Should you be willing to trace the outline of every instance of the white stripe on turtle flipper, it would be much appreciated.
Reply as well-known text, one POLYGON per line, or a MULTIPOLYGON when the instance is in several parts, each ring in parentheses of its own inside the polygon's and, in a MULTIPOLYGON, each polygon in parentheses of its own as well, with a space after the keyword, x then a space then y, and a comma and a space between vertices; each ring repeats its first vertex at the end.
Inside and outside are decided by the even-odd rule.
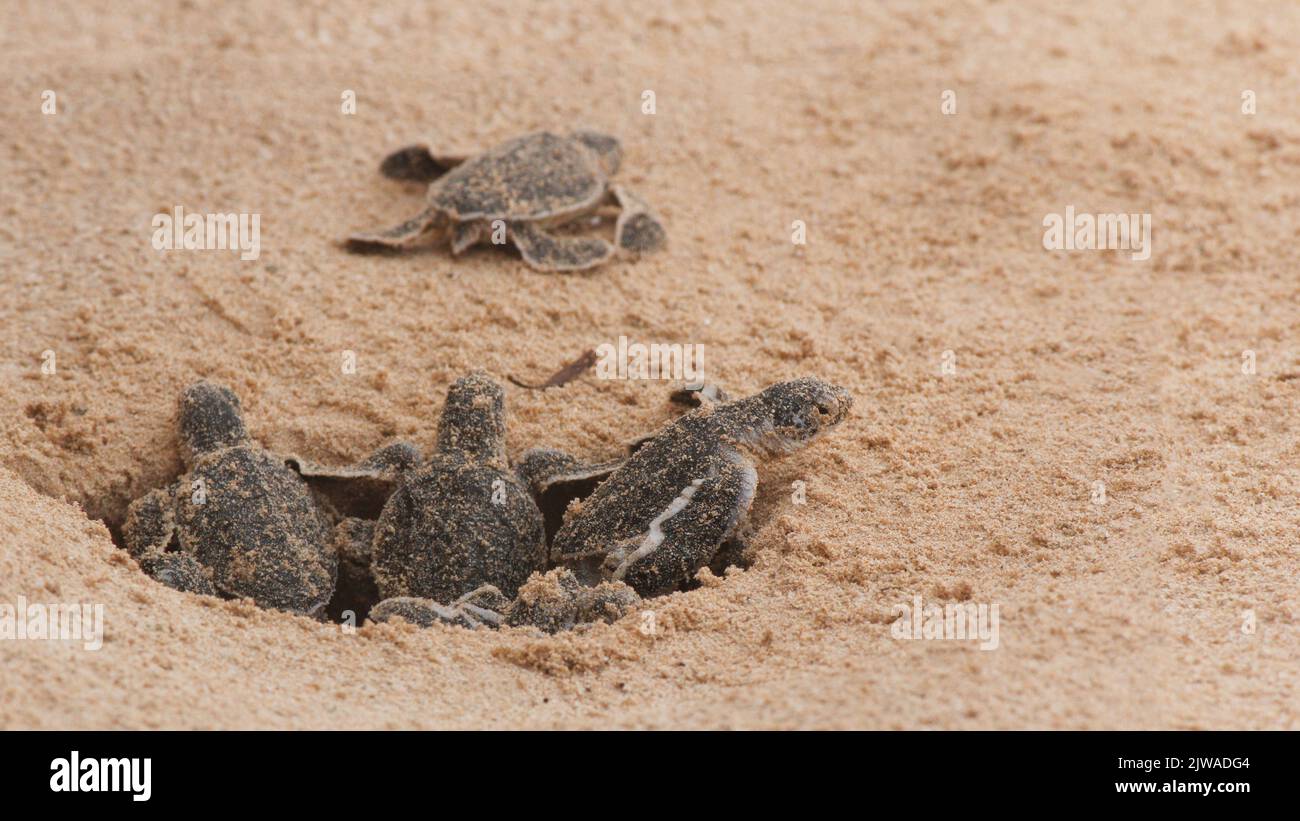
POLYGON ((684 509, 689 503, 705 479, 701 478, 694 480, 654 519, 650 523, 648 532, 638 548, 622 560, 612 574, 613 579, 622 580, 629 567, 636 561, 655 551, 663 543, 665 536, 661 527, 663 523, 684 509))

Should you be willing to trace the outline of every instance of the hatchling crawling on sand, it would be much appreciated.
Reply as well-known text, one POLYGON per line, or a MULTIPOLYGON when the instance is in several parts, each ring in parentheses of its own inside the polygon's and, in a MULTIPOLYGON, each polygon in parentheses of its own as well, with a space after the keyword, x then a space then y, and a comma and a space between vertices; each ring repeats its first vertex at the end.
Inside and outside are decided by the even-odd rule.
POLYGON ((163 584, 188 592, 252 598, 259 606, 310 615, 319 614, 334 593, 338 559, 330 546, 330 521, 303 479, 247 436, 238 397, 229 389, 206 381, 191 385, 182 393, 179 404, 179 434, 186 473, 169 488, 154 490, 130 504, 123 529, 127 549, 147 573, 163 584))
POLYGON ((430 183, 423 211, 399 225, 379 232, 356 234, 349 238, 349 247, 408 247, 429 233, 448 239, 455 255, 485 240, 500 241, 499 228, 531 267, 543 271, 567 271, 587 269, 605 262, 617 252, 648 253, 662 248, 667 237, 662 225, 642 199, 610 180, 621 164, 622 148, 616 137, 590 131, 576 131, 566 136, 543 131, 512 139, 472 158, 436 153, 425 145, 412 145, 394 152, 381 163, 380 172, 393 179, 430 183), (601 237, 580 236, 552 231, 596 212, 608 204, 619 208, 612 244, 601 237))
MULTIPOLYGON (((733 401, 709 401, 708 391, 699 392, 702 407, 674 421, 654 435, 641 440, 633 454, 597 485, 592 494, 567 513, 550 547, 550 559, 571 569, 579 582, 592 586, 604 581, 622 581, 646 598, 678 590, 712 559, 740 527, 756 494, 757 474, 752 458, 776 457, 800 449, 845 419, 853 403, 847 390, 811 377, 774 384, 756 395, 733 401)), ((575 473, 572 465, 559 464, 560 473, 575 473)))

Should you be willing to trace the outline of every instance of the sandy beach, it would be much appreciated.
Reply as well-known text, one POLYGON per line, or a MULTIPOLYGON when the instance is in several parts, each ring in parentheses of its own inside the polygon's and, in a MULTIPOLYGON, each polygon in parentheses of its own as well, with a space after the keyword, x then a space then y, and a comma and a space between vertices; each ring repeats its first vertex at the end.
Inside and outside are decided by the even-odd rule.
POLYGON ((1300 62, 1300 7, 1287 3, 1103 2, 1068 11, 1053 3, 670 2, 627 11, 623 3, 189 2, 22 3, 0 34, 4 131, 0 147, 0 601, 102 604, 103 643, 0 640, 0 728, 1219 728, 1300 729, 1300 62), (388 624, 356 628, 170 590, 147 577, 119 544, 127 505, 182 473, 175 402, 195 379, 217 380, 240 394, 250 434, 269 451, 343 465, 401 438, 428 450, 448 384, 478 368, 506 384, 509 455, 544 446, 605 460, 677 417, 669 381, 582 377, 545 391, 519 388, 618 338, 701 347, 707 376, 742 397, 780 380, 816 375, 854 393, 852 416, 806 450, 759 465, 748 566, 643 604, 650 613, 561 635, 388 624), (576 273, 535 272, 514 251, 485 246, 454 257, 443 244, 395 254, 350 254, 340 242, 352 232, 397 223, 419 209, 426 186, 384 179, 376 170, 385 153, 418 140, 471 154, 526 132, 584 127, 618 135, 625 155, 617 178, 651 203, 667 229, 667 250, 576 273), (175 210, 259 215, 258 251, 155 249, 154 219, 175 210), (1146 250, 1045 248, 1045 223, 1069 213, 1146 215, 1146 250), (997 612, 996 641, 899 636, 916 604, 997 612))

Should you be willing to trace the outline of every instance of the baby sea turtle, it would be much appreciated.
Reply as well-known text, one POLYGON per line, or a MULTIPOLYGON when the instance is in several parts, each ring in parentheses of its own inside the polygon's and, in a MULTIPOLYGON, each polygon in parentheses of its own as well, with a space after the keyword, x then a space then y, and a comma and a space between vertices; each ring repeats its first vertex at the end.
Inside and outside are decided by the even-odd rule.
POLYGON ((536 574, 520 589, 519 594, 508 610, 507 623, 512 626, 531 626, 548 633, 555 633, 600 621, 612 623, 632 612, 640 603, 640 597, 626 584, 616 581, 603 581, 593 586, 582 585, 568 568, 557 568, 545 574, 536 574))
MULTIPOLYGON (((632 589, 617 581, 581 587, 567 568, 542 575, 547 556, 546 522, 533 494, 561 509, 569 500, 584 495, 623 461, 586 466, 558 451, 531 450, 513 473, 505 455, 505 410, 502 386, 477 371, 457 381, 450 387, 438 426, 436 451, 425 464, 401 458, 381 458, 382 451, 355 468, 329 468, 300 463, 304 475, 342 478, 371 477, 378 466, 404 464, 395 490, 375 522, 346 518, 335 531, 340 563, 340 591, 359 589, 358 578, 373 579, 375 598, 382 599, 369 610, 371 621, 384 622, 397 617, 421 627, 441 623, 465 627, 532 626, 550 632, 597 620, 614 621, 640 601, 632 589)), ((402 454, 397 445, 388 447, 389 454, 402 454)))
POLYGON ((517 598, 512 602, 491 585, 484 585, 446 606, 427 598, 413 597, 393 597, 380 602, 370 612, 370 618, 379 624, 397 617, 417 626, 427 627, 440 623, 473 629, 500 627, 503 623, 515 627, 533 627, 549 634, 585 626, 600 621, 612 624, 634 610, 640 604, 640 597, 623 582, 603 582, 593 587, 581 585, 571 571, 565 568, 558 568, 547 573, 534 573, 520 589, 517 598))
POLYGON ((381 511, 369 542, 370 568, 380 598, 411 597, 427 599, 448 606, 488 584, 509 600, 533 571, 544 568, 546 551, 542 516, 527 487, 511 470, 506 457, 504 393, 500 385, 479 371, 458 379, 449 389, 438 425, 436 450, 425 463, 406 469, 381 511))
POLYGON ((752 503, 757 485, 757 471, 749 457, 775 457, 800 449, 847 417, 853 399, 846 390, 811 377, 775 384, 753 396, 729 402, 714 402, 704 391, 696 391, 703 406, 673 422, 653 436, 642 440, 635 452, 565 518, 551 546, 551 561, 571 567, 580 582, 592 586, 603 580, 624 581, 643 597, 661 595, 681 587, 712 560, 726 540, 736 533, 752 503))
POLYGON ((430 182, 424 210, 399 225, 381 232, 356 234, 348 239, 352 247, 384 246, 399 248, 409 246, 427 233, 448 237, 455 255, 487 239, 513 242, 529 266, 542 271, 582 270, 605 262, 617 251, 644 253, 658 250, 666 241, 665 229, 644 201, 610 179, 621 165, 622 147, 615 137, 591 131, 578 131, 566 136, 541 131, 513 139, 472 158, 433 153, 427 145, 408 146, 389 155, 381 164, 381 173, 393 179, 430 182), (602 238, 553 233, 553 229, 593 213, 608 203, 619 208, 613 244, 602 238))
POLYGON ((258 606, 311 615, 318 614, 334 593, 338 559, 330 546, 330 522, 303 479, 280 460, 260 447, 247 436, 238 397, 229 389, 203 380, 185 389, 179 400, 179 434, 186 473, 171 487, 154 490, 130 504, 123 529, 127 549, 156 580, 183 591, 252 598, 258 606))
POLYGON ((510 606, 510 600, 492 585, 483 585, 444 606, 428 598, 402 596, 387 598, 370 610, 370 618, 379 624, 399 617, 412 624, 422 627, 429 627, 438 622, 474 629, 485 627, 494 628, 500 626, 510 606))

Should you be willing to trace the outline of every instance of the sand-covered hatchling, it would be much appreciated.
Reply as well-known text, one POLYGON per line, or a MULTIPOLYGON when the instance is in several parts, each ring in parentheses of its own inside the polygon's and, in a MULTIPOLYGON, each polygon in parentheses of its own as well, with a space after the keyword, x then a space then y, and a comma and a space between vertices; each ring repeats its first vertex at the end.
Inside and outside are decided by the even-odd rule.
POLYGON ((597 622, 613 623, 635 610, 641 599, 626 583, 605 581, 593 586, 582 585, 568 568, 558 568, 546 573, 535 572, 520 589, 513 602, 491 585, 484 585, 446 605, 421 597, 396 597, 385 599, 370 610, 370 619, 380 624, 399 618, 418 627, 429 627, 439 623, 472 629, 497 628, 504 624, 514 627, 533 628, 547 633, 586 628, 597 622))
POLYGON ((576 131, 565 136, 541 131, 512 139, 474 157, 434 153, 427 145, 412 145, 394 152, 381 163, 380 172, 393 179, 430 183, 423 211, 393 228, 371 233, 358 233, 349 238, 350 247, 407 247, 429 234, 449 240, 454 255, 484 241, 507 241, 515 246, 529 266, 542 271, 574 271, 598 266, 619 252, 639 254, 659 250, 667 239, 661 222, 642 199, 610 179, 621 167, 622 147, 615 137, 591 131, 576 131), (560 233, 554 230, 611 206, 619 210, 612 243, 603 238, 560 233))
POLYGON ((449 609, 487 584, 508 600, 513 597, 530 574, 546 565, 546 547, 542 517, 527 487, 509 467, 505 448, 506 414, 502 387, 485 374, 477 371, 459 379, 449 388, 438 424, 436 447, 427 460, 405 469, 372 528, 352 526, 353 539, 362 541, 356 550, 342 551, 347 555, 368 553, 370 570, 380 599, 405 598, 427 599, 449 609))
MULTIPOLYGON (((384 622, 398 618, 424 628, 438 623, 468 627, 528 626, 551 632, 595 621, 614 621, 640 601, 633 590, 620 582, 581 587, 567 568, 543 574, 547 563, 547 530, 535 497, 555 492, 567 499, 586 495, 594 484, 611 473, 622 461, 586 466, 557 451, 533 450, 512 472, 505 451, 505 405, 502 387, 484 373, 474 372, 451 385, 438 424, 437 447, 426 462, 406 463, 377 521, 345 519, 337 529, 341 589, 357 590, 357 577, 363 573, 373 582, 378 603, 368 610, 371 621, 384 622)), ((377 465, 395 463, 377 456, 355 468, 302 467, 310 476, 369 477, 377 465)))
POLYGON ((545 574, 535 574, 524 586, 506 614, 507 623, 512 626, 534 627, 548 633, 554 633, 601 621, 612 623, 632 612, 640 603, 640 597, 628 586, 620 582, 603 581, 593 586, 582 585, 568 568, 557 568, 545 574))
POLYGON ((146 572, 162 583, 183 591, 252 598, 258 606, 317 616, 334 593, 338 559, 330 546, 330 521, 303 479, 282 461, 252 441, 245 428, 238 397, 227 388, 202 380, 183 391, 179 403, 179 436, 186 472, 171 487, 153 490, 130 505, 123 530, 126 547, 146 572))
POLYGON ((753 459, 776 457, 800 449, 848 416, 853 397, 844 389, 811 377, 778 383, 752 396, 729 402, 704 401, 701 408, 678 419, 647 439, 577 507, 569 511, 550 548, 551 561, 571 568, 579 581, 589 586, 605 581, 623 581, 645 597, 667 594, 689 582, 739 528, 755 496, 758 479, 753 459))
POLYGON ((510 600, 492 585, 483 585, 444 606, 428 598, 399 596, 385 599, 370 610, 369 619, 378 623, 388 622, 397 617, 417 626, 430 627, 437 622, 472 629, 500 627, 510 607, 510 600))
MULTIPOLYGON (((637 437, 626 444, 624 457, 595 463, 583 462, 568 453, 550 448, 532 448, 522 455, 515 471, 529 486, 545 519, 548 544, 552 542, 562 523, 564 514, 572 501, 586 498, 633 454, 656 436, 658 432, 637 437)), ((722 388, 715 383, 705 382, 685 383, 669 394, 670 401, 682 407, 697 408, 727 401, 727 397, 722 388)))

